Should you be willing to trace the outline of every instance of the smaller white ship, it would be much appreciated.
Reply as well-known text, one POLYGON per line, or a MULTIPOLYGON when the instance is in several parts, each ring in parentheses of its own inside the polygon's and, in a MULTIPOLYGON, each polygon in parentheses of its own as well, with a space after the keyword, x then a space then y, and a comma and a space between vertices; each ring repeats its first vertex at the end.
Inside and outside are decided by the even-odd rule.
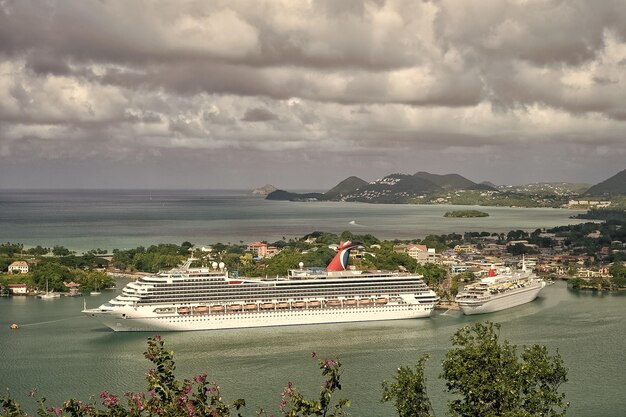
POLYGON ((492 267, 489 272, 489 276, 476 283, 468 285, 456 296, 455 300, 464 314, 469 315, 489 313, 507 309, 533 301, 545 286, 546 282, 539 278, 533 273, 527 270, 524 261, 522 271, 511 271, 510 267, 498 272, 492 267))

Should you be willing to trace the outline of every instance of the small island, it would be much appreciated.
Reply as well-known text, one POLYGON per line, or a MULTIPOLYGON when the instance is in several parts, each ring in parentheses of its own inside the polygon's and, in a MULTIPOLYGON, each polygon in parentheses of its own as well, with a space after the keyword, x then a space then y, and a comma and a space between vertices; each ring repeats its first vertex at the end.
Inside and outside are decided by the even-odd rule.
POLYGON ((485 217, 489 217, 488 213, 476 210, 459 210, 457 211, 450 211, 445 213, 443 217, 464 218, 485 217))

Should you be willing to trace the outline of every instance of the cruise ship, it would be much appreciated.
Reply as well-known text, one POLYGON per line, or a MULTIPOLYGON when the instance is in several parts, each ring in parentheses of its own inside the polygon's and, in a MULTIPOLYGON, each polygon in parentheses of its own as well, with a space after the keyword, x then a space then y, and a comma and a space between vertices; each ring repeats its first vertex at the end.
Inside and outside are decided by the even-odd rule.
POLYGON ((351 242, 341 242, 336 255, 326 269, 304 269, 302 262, 297 269, 290 270, 286 277, 268 278, 243 278, 219 265, 213 264, 211 268, 191 268, 192 260, 188 260, 182 267, 141 278, 126 285, 121 294, 97 308, 84 309, 83 313, 94 318, 115 331, 184 331, 368 321, 421 318, 430 316, 439 297, 423 282, 421 275, 386 271, 356 271, 347 268, 350 251, 356 246, 351 242))
POLYGON ((513 307, 533 301, 547 283, 526 269, 524 262, 521 271, 512 271, 508 267, 498 273, 493 265, 489 271, 489 276, 474 284, 468 285, 456 296, 455 300, 464 314, 471 315, 495 312, 513 307))

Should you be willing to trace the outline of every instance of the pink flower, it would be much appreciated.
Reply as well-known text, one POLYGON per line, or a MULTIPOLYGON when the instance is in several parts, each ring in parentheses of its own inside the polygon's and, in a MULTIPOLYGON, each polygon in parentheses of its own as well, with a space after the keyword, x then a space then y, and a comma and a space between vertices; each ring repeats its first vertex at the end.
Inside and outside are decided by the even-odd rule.
POLYGON ((47 409, 48 414, 49 413, 53 413, 57 416, 61 416, 62 414, 62 410, 59 408, 55 407, 51 407, 47 409))

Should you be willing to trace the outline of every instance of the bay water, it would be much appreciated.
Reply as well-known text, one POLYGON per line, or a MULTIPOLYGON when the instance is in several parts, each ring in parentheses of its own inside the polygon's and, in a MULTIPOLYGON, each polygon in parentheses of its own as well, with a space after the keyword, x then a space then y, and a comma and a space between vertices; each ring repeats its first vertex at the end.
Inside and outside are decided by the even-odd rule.
MULTIPOLYGON (((399 365, 413 365, 424 352, 432 354, 426 366, 428 390, 438 416, 445 416, 446 402, 450 397, 445 391, 444 381, 439 378, 441 361, 451 345, 450 338, 459 326, 487 319, 502 324, 500 336, 518 345, 543 344, 552 352, 559 351, 569 371, 569 380, 562 388, 571 404, 567 416, 624 416, 626 408, 624 350, 626 346, 626 296, 619 294, 577 293, 568 289, 563 281, 545 288, 538 299, 531 303, 485 316, 464 316, 456 311, 436 312, 431 318, 393 321, 210 331, 162 333, 166 347, 174 351, 178 377, 189 377, 205 372, 220 385, 223 397, 227 399, 246 398, 248 406, 245 415, 253 415, 258 406, 277 413, 282 389, 290 381, 311 397, 315 397, 322 380, 316 361, 310 357, 313 350, 321 357, 339 357, 343 365, 342 388, 337 397, 352 399, 351 414, 355 416, 391 416, 394 412, 390 405, 380 403, 382 380, 391 379, 399 365)), ((8 388, 12 394, 33 409, 35 404, 26 396, 33 388, 53 405, 71 397, 87 400, 105 389, 117 394, 145 388, 144 374, 151 364, 142 356, 150 333, 114 333, 80 312, 83 306, 83 297, 41 300, 30 297, 0 298, 0 389, 8 388), (10 322, 20 323, 20 330, 9 330, 10 322)), ((112 290, 99 296, 86 296, 88 307, 98 305, 116 294, 112 290)))

